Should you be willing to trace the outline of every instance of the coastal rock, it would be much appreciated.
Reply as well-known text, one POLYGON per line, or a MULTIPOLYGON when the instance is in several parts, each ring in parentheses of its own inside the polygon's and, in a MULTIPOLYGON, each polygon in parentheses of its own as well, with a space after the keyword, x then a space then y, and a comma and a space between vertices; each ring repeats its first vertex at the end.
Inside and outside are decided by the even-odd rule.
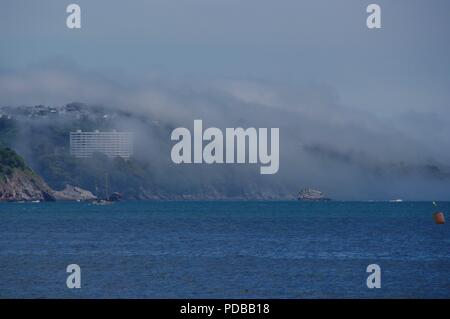
POLYGON ((47 185, 41 177, 36 174, 28 167, 26 165, 23 159, 15 151, 8 147, 2 147, 0 144, 0 201, 53 201, 52 189, 47 185))
POLYGON ((54 201, 53 191, 51 189, 40 177, 29 171, 14 170, 10 175, 4 175, 0 181, 0 201, 54 201))
POLYGON ((36 174, 31 168, 27 166, 23 158, 16 153, 15 151, 8 147, 2 147, 0 144, 0 201, 36 201, 75 200, 92 200, 97 198, 91 192, 71 185, 66 185, 65 189, 61 191, 55 191, 47 185, 43 178, 36 174))
POLYGON ((324 196, 323 192, 309 188, 308 188, 301 190, 298 196, 298 200, 305 201, 327 201, 331 200, 331 199, 324 196))
POLYGON ((56 200, 65 201, 87 201, 96 199, 97 197, 90 192, 90 191, 82 189, 82 188, 74 186, 67 184, 63 190, 59 191, 55 191, 54 190, 53 195, 56 200))

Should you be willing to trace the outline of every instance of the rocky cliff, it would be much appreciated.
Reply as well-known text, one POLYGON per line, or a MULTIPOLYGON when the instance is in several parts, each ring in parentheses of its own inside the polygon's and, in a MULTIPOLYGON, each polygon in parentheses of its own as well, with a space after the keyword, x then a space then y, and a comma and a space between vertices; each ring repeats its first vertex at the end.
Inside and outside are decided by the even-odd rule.
POLYGON ((48 186, 43 179, 31 170, 25 163, 23 159, 10 148, 0 147, 0 201, 43 201, 66 200, 91 200, 96 198, 93 194, 78 187, 67 185, 65 189, 61 191, 55 191, 48 186))
POLYGON ((11 173, 0 177, 0 201, 51 201, 56 200, 52 194, 53 192, 49 186, 38 176, 30 170, 25 170, 13 169, 11 173))

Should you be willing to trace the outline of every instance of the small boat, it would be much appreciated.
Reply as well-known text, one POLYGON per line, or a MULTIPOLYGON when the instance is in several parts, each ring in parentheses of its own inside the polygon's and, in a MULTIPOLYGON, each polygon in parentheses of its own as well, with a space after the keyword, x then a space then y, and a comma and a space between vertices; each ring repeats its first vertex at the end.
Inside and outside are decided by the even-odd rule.
POLYGON ((403 200, 401 199, 392 199, 394 200, 390 200, 388 201, 394 203, 403 202, 403 200))
MULTIPOLYGON (((95 205, 110 205, 114 203, 114 202, 110 200, 109 191, 109 185, 108 174, 105 174, 105 198, 101 199, 98 198, 92 201, 92 204, 95 205)), ((98 188, 96 185, 96 193, 98 193, 98 188)))

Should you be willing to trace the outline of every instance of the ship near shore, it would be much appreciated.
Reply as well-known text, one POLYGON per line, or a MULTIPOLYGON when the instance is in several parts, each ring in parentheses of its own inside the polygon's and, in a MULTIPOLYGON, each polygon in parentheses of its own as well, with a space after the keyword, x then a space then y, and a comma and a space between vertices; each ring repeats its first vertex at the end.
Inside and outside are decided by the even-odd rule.
POLYGON ((305 188, 299 192, 297 199, 300 201, 330 201, 331 199, 325 196, 324 193, 318 190, 313 189, 309 188, 305 188))

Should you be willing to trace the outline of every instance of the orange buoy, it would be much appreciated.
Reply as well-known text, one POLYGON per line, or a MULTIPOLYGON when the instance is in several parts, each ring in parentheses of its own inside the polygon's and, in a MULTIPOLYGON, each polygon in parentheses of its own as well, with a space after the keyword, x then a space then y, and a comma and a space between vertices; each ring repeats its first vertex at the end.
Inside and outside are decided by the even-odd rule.
POLYGON ((442 212, 435 212, 434 215, 434 219, 437 225, 438 224, 445 224, 445 220, 444 213, 442 212))

